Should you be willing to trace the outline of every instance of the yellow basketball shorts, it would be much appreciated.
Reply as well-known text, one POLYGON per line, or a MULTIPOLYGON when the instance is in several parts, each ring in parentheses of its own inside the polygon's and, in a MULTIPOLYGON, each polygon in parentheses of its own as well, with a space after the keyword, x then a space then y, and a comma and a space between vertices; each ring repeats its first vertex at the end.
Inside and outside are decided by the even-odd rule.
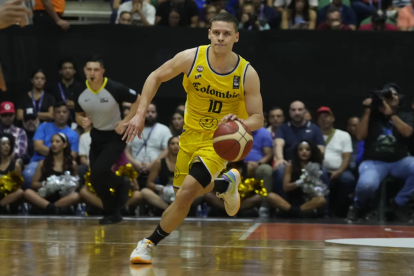
POLYGON ((213 147, 213 136, 214 132, 203 132, 186 129, 180 137, 179 144, 180 147, 174 172, 174 179, 173 186, 176 188, 180 188, 193 163, 198 162, 202 162, 208 170, 211 176, 211 181, 218 177, 219 173, 227 167, 227 161, 218 156, 213 147))

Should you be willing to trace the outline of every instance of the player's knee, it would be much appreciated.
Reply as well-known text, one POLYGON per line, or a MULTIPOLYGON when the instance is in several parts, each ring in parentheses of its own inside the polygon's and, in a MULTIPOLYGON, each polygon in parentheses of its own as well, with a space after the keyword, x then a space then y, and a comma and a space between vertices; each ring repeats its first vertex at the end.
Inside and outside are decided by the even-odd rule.
POLYGON ((185 189, 181 188, 177 193, 175 199, 175 204, 180 208, 185 208, 189 207, 197 196, 198 195, 198 191, 195 189, 185 189))
POLYGON ((207 187, 211 182, 212 180, 211 174, 210 173, 206 167, 202 162, 197 162, 193 164, 188 174, 195 178, 198 183, 200 183, 203 188, 207 187))

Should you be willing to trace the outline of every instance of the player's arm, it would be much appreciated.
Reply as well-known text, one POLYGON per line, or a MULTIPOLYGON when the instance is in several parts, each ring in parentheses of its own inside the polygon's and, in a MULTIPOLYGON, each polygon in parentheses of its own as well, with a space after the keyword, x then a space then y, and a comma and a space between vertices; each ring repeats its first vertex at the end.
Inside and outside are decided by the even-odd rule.
POLYGON ((142 140, 141 133, 144 127, 145 117, 148 107, 156 93, 161 83, 165 82, 173 78, 182 73, 188 74, 192 65, 196 54, 197 48, 193 48, 179 53, 172 59, 163 64, 163 65, 149 75, 144 85, 141 95, 138 108, 134 117, 134 118, 127 123, 128 127, 123 138, 124 140, 127 136, 127 143, 133 140, 136 134, 142 140))
POLYGON ((260 91, 260 82, 258 74, 252 66, 248 66, 246 74, 244 87, 245 97, 245 104, 246 110, 249 116, 244 122, 248 128, 252 131, 259 129, 263 126, 264 121, 263 110, 263 106, 262 99, 260 91))

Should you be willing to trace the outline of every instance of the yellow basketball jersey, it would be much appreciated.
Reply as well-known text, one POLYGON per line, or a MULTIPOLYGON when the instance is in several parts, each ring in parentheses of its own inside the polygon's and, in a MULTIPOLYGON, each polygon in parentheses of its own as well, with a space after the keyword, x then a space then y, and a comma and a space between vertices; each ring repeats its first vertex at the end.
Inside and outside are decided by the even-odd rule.
POLYGON ((183 127, 201 131, 214 131, 217 127, 223 117, 231 113, 245 120, 248 116, 245 106, 244 89, 244 80, 247 68, 249 64, 246 60, 239 56, 237 65, 232 71, 226 74, 220 74, 214 71, 210 66, 208 59, 208 52, 210 45, 198 46, 193 65, 188 75, 184 75, 183 84, 184 88, 187 93, 187 97, 184 120, 185 126, 183 127))

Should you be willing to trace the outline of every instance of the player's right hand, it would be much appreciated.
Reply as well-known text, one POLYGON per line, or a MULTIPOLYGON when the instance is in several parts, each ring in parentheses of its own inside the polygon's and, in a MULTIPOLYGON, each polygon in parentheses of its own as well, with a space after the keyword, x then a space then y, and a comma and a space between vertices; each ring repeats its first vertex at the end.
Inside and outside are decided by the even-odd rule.
POLYGON ((126 142, 127 143, 131 142, 138 134, 138 138, 142 139, 142 135, 141 135, 144 128, 145 122, 145 117, 137 115, 133 115, 135 116, 128 122, 123 125, 127 127, 127 128, 124 135, 122 139, 123 140, 127 139, 126 142))
POLYGON ((26 16, 30 17, 31 19, 32 15, 32 14, 26 7, 22 6, 22 4, 23 0, 15 0, 4 3, 1 7, 0 5, 0 29, 6 28, 11 25, 16 24, 21 25, 19 26, 24 26, 28 24, 26 16))

